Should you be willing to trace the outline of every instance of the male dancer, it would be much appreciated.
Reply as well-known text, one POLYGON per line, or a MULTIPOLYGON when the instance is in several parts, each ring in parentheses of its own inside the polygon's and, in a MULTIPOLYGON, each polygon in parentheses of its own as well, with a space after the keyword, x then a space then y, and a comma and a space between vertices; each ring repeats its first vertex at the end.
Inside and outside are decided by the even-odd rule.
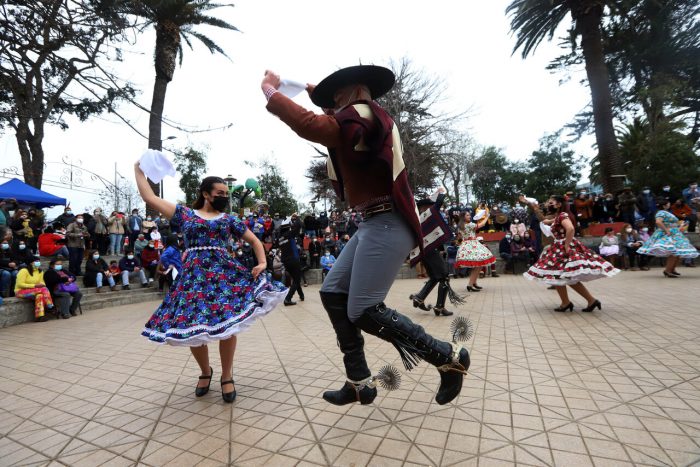
POLYGON ((435 339, 405 316, 387 307, 383 302, 405 258, 417 243, 422 249, 422 233, 412 193, 408 182, 398 130, 390 116, 373 100, 388 92, 394 84, 394 74, 386 68, 365 65, 341 69, 327 77, 317 86, 308 86, 311 100, 325 111, 326 115, 319 115, 305 109, 277 91, 280 84, 279 76, 267 70, 261 86, 268 101, 267 108, 304 139, 326 146, 329 150, 328 172, 337 194, 363 215, 364 221, 345 247, 321 287, 321 300, 332 322, 344 360, 348 381, 340 390, 327 392, 322 396, 330 403, 341 405, 357 402, 369 405, 378 394, 364 356, 364 341, 360 330, 392 343, 399 353, 408 371, 422 359, 438 368, 441 380, 435 400, 439 404, 445 404, 457 397, 470 362, 468 351, 460 346, 435 339))
POLYGON ((422 262, 428 273, 428 280, 419 292, 410 296, 414 307, 427 311, 433 310, 436 316, 450 316, 454 313, 445 309, 445 305, 447 298, 455 305, 464 303, 463 299, 456 294, 450 287, 447 263, 438 250, 444 243, 450 240, 452 236, 449 228, 440 214, 440 209, 444 201, 445 196, 444 189, 440 188, 434 195, 437 199, 426 198, 420 200, 416 203, 420 213, 422 230, 425 238, 435 238, 435 240, 424 246, 424 253, 422 257, 422 262), (435 307, 425 304, 426 298, 439 283, 437 302, 435 307))
POLYGON ((284 301, 284 306, 292 306, 297 304, 292 300, 295 293, 298 293, 300 301, 304 301, 304 293, 301 285, 302 279, 302 268, 300 260, 299 251, 296 241, 296 234, 289 220, 285 220, 280 224, 279 236, 275 243, 281 252, 281 259, 286 271, 291 275, 291 284, 287 295, 284 301))

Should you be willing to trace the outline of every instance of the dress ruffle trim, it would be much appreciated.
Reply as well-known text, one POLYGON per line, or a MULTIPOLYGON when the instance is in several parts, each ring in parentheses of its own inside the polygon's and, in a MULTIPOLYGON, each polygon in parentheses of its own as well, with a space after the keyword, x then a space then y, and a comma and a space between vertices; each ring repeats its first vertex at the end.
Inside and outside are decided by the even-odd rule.
POLYGON ((455 268, 466 268, 481 267, 490 265, 496 263, 496 258, 492 256, 491 258, 484 260, 478 261, 462 260, 455 262, 455 268))
POLYGON ((685 248, 681 249, 674 247, 664 247, 663 245, 655 244, 648 247, 640 247, 637 251, 638 254, 657 257, 663 257, 676 256, 682 258, 697 258, 700 254, 695 248, 689 249, 685 248))
POLYGON ((548 285, 560 286, 573 285, 580 282, 586 282, 607 277, 612 277, 618 274, 620 270, 614 267, 609 263, 597 263, 601 265, 593 268, 587 267, 583 267, 572 271, 552 270, 541 269, 534 266, 522 274, 526 279, 539 282, 548 285), (602 266, 606 265, 610 267, 602 266))
POLYGON ((202 325, 193 326, 186 329, 172 328, 163 333, 152 329, 144 328, 141 334, 157 344, 167 344, 175 346, 185 346, 194 347, 208 344, 216 341, 225 340, 246 330, 259 318, 263 317, 284 301, 288 291, 285 289, 281 291, 263 290, 257 294, 255 300, 251 302, 243 314, 251 313, 241 321, 239 317, 233 317, 214 326, 202 325), (178 335, 193 333, 198 333, 187 337, 178 337, 178 335))

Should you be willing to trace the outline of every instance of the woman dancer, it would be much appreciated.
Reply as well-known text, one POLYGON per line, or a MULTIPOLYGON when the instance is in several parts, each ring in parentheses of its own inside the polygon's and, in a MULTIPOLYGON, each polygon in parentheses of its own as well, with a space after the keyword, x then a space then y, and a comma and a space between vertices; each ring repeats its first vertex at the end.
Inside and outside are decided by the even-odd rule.
POLYGON ((551 246, 529 270, 522 275, 526 278, 539 281, 545 284, 555 286, 561 300, 561 305, 553 310, 561 312, 573 310, 573 303, 569 300, 566 287, 567 285, 587 300, 587 306, 581 310, 590 313, 594 308, 602 309, 601 302, 593 297, 582 282, 612 276, 620 272, 615 267, 587 248, 574 237, 575 228, 567 208, 566 198, 559 196, 552 196, 548 201, 546 207, 548 213, 556 214, 554 219, 547 219, 542 222, 550 226, 555 241, 551 246))
POLYGON ((182 272, 160 306, 145 325, 142 335, 157 343, 188 346, 202 371, 195 393, 199 398, 208 392, 213 374, 209 361, 208 343, 218 341, 222 368, 221 388, 223 400, 231 404, 236 396, 232 370, 237 334, 247 328, 257 318, 267 313, 284 300, 287 290, 280 284, 272 281, 265 271, 267 261, 262 243, 240 220, 225 213, 229 198, 226 183, 219 177, 207 177, 202 182, 192 209, 163 200, 154 194, 138 162, 135 166, 136 181, 141 196, 148 205, 170 219, 170 224, 186 234, 187 248, 182 272), (239 237, 251 244, 259 263, 250 271, 229 255, 226 249, 231 236, 239 237))
POLYGON ((657 202, 660 209, 656 214, 656 222, 657 228, 649 239, 637 250, 637 254, 661 257, 667 257, 666 265, 663 273, 666 278, 676 278, 681 275, 675 270, 681 258, 694 258, 699 255, 698 251, 691 245, 689 241, 680 229, 679 219, 669 212, 671 204, 670 200, 666 198, 660 198, 657 202))
POLYGON ((462 240, 462 242, 458 250, 455 268, 471 268, 467 290, 471 292, 478 292, 483 289, 476 283, 482 267, 491 265, 495 263, 496 259, 487 247, 479 242, 476 236, 476 232, 484 226, 488 221, 488 216, 483 217, 476 223, 472 222, 471 211, 466 211, 462 214, 459 225, 458 233, 462 240))

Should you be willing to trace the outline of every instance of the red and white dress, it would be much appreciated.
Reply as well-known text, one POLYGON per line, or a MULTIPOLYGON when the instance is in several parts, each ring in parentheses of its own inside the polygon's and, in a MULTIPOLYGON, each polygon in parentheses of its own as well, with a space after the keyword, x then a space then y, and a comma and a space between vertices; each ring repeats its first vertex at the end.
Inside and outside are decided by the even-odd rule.
POLYGON ((564 286, 616 275, 621 271, 587 248, 577 239, 573 238, 570 244, 569 254, 565 253, 564 244, 566 235, 562 222, 570 217, 565 213, 560 213, 552 225, 552 233, 555 240, 551 246, 529 270, 523 274, 526 279, 540 281, 547 285, 564 286))
POLYGON ((462 238, 464 239, 458 250, 455 264, 455 268, 470 268, 486 266, 496 263, 496 259, 489 249, 478 241, 476 237, 476 223, 472 223, 466 224, 461 232, 462 238))

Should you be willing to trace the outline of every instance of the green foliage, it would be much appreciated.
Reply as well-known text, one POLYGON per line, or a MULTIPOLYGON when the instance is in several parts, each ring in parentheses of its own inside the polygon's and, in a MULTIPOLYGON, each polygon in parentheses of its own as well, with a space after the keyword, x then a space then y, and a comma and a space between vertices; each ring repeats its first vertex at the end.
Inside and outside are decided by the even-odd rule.
POLYGON ((202 151, 197 150, 191 147, 187 147, 184 152, 176 153, 174 161, 176 168, 180 176, 179 186, 184 193, 186 204, 190 205, 194 202, 198 195, 198 189, 200 181, 207 169, 206 154, 202 151))
POLYGON ((547 135, 540 139, 540 147, 529 156, 525 164, 528 172, 527 181, 524 186, 524 193, 539 200, 547 198, 553 194, 562 194, 570 190, 574 190, 580 177, 580 173, 583 167, 582 157, 575 155, 574 151, 570 150, 567 144, 561 141, 559 133, 547 135))
MULTIPOLYGON (((700 174, 700 156, 693 151, 693 143, 682 131, 683 127, 678 124, 667 123, 659 124, 654 129, 644 120, 637 118, 631 124, 627 124, 619 136, 620 152, 626 165, 628 177, 634 189, 638 190, 645 186, 651 187, 654 191, 659 192, 664 185, 669 185, 675 190, 679 190, 685 187, 691 182, 697 180, 700 174)), ((597 178, 599 174, 597 160, 593 162, 592 179, 597 178)))
POLYGON ((283 216, 288 216, 297 211, 298 207, 297 202, 292 194, 287 180, 281 175, 277 166, 274 160, 265 160, 255 165, 262 171, 258 177, 259 188, 262 193, 262 197, 268 202, 270 208, 270 212, 278 212, 283 216))
POLYGON ((514 201, 521 192, 526 180, 526 170, 522 164, 509 161, 501 149, 492 146, 484 148, 482 153, 468 164, 467 170, 472 180, 472 191, 477 201, 485 201, 489 203, 505 201, 514 201))

